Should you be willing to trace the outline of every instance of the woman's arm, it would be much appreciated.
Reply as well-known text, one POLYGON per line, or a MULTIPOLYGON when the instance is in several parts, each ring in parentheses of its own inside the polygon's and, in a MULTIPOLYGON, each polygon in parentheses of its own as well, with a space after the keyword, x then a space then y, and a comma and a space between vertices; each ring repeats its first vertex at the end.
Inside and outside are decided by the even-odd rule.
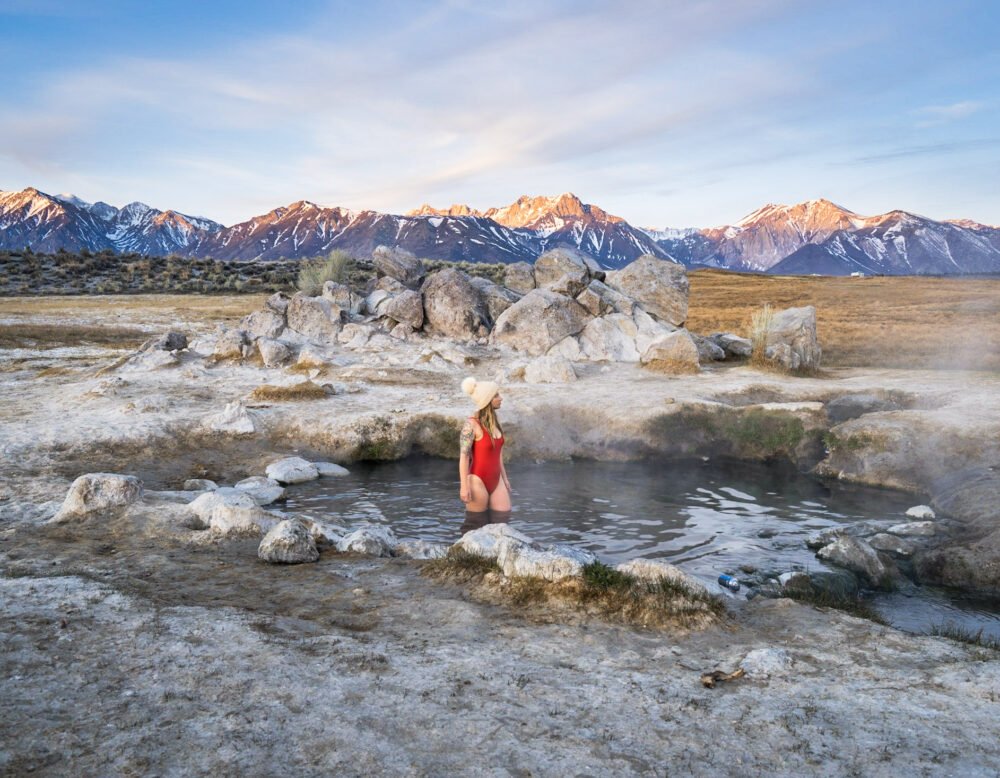
POLYGON ((506 486, 508 493, 510 493, 511 488, 507 474, 505 469, 503 457, 503 452, 501 448, 500 461, 500 468, 502 479, 506 486))
POLYGON ((471 501, 471 492, 468 478, 471 460, 472 449, 475 438, 475 431, 471 422, 467 420, 462 429, 460 435, 460 448, 459 465, 460 487, 460 497, 461 501, 467 503, 471 501))

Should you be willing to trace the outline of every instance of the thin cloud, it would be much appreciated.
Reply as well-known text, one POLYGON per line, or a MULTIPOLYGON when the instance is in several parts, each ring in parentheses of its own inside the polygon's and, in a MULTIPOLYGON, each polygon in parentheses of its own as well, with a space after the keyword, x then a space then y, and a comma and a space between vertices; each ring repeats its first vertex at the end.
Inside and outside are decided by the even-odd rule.
POLYGON ((964 101, 946 105, 926 106, 919 109, 914 113, 924 118, 917 123, 917 127, 929 127, 948 123, 966 118, 980 111, 984 106, 983 102, 973 101, 964 101))
POLYGON ((1000 139, 980 139, 975 140, 904 147, 878 154, 864 156, 856 158, 854 162, 864 164, 881 163, 910 157, 947 155, 996 147, 1000 145, 1000 139))

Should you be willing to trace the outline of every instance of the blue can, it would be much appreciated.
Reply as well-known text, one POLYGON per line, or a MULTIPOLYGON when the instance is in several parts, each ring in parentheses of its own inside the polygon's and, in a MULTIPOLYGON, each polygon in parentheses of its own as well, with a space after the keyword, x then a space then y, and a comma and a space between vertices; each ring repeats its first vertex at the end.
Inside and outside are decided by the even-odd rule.
POLYGON ((735 577, 725 574, 721 574, 718 578, 718 583, 725 588, 735 592, 739 590, 741 585, 739 581, 735 577))

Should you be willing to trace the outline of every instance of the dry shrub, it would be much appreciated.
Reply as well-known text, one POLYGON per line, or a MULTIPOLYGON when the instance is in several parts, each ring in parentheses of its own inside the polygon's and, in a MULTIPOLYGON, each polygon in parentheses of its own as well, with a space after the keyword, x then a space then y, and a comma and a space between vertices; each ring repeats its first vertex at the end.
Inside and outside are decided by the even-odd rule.
POLYGON ((337 283, 343 283, 347 281, 354 264, 354 259, 347 252, 340 250, 334 250, 325 258, 307 261, 302 264, 297 281, 297 288, 307 295, 314 296, 321 294, 326 281, 333 281, 337 283))
POLYGON ((250 393, 248 400, 255 402, 298 401, 324 399, 329 396, 327 390, 311 381, 306 381, 294 385, 286 386, 263 385, 256 388, 250 393))

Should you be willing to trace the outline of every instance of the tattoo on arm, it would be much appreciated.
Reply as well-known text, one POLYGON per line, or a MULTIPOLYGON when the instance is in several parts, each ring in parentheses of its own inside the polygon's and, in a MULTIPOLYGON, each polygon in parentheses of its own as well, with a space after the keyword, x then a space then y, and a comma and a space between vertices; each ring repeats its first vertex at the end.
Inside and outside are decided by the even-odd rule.
POLYGON ((466 421, 461 431, 460 438, 460 456, 467 458, 471 457, 472 448, 475 438, 475 433, 471 423, 466 421))

